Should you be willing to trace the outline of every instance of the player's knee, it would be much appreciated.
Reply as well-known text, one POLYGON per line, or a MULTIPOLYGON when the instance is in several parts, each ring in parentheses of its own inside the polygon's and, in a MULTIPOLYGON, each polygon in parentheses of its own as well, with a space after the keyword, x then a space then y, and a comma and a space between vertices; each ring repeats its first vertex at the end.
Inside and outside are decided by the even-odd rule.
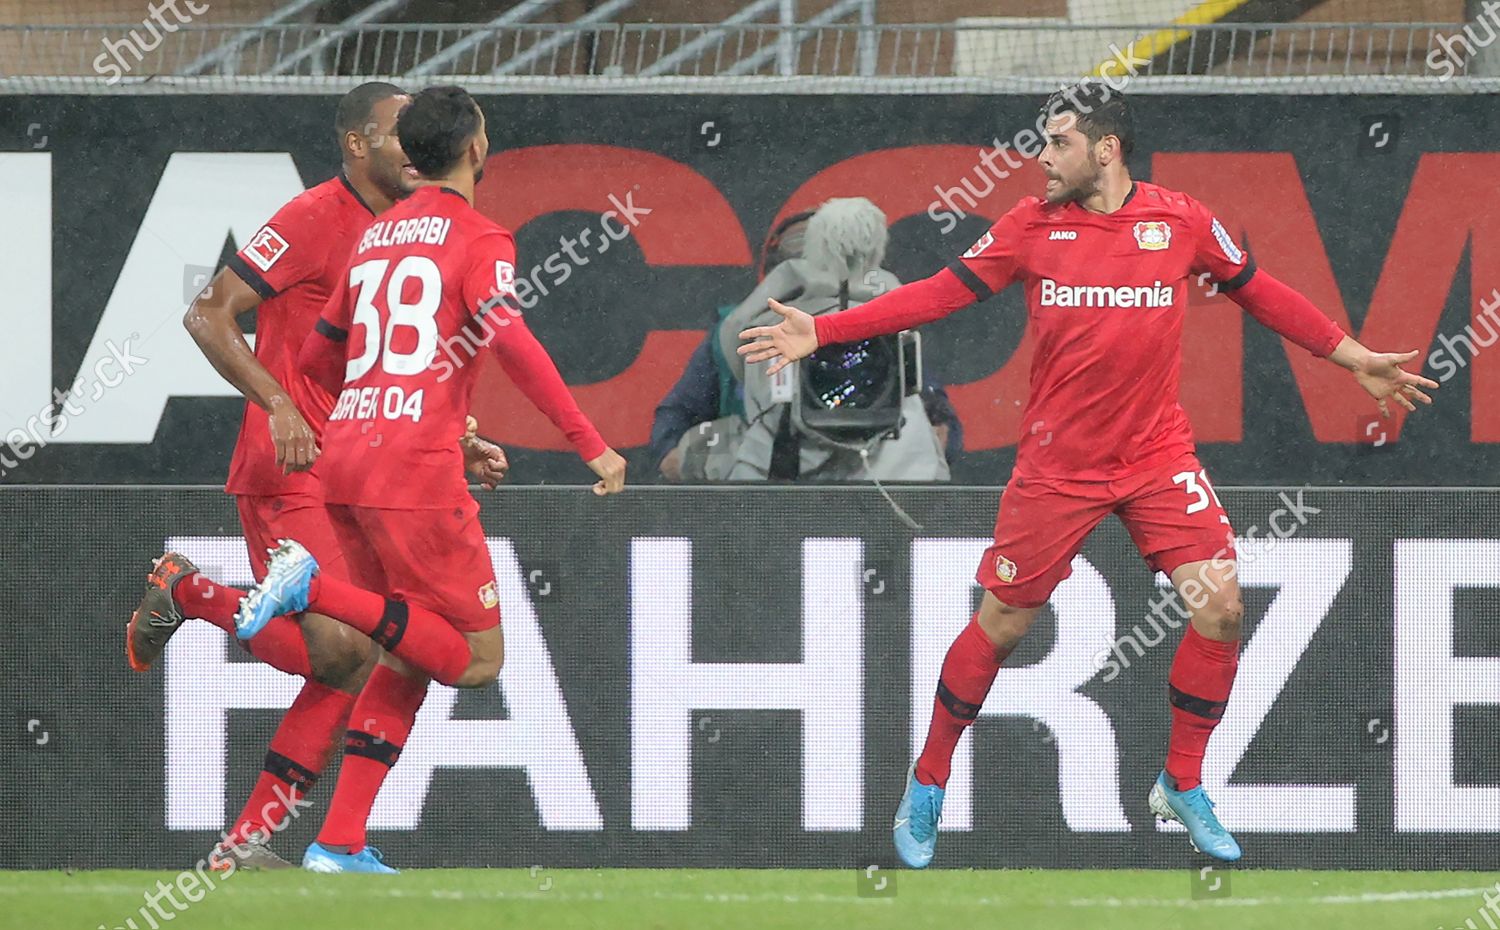
POLYGON ((491 629, 467 635, 471 658, 468 666, 453 684, 454 687, 467 688, 478 688, 486 686, 495 680, 503 666, 504 656, 504 641, 500 628, 497 626, 491 629))
POLYGON ((1011 649, 1025 636, 1040 609, 1017 607, 1003 603, 992 595, 987 593, 981 606, 978 621, 981 628, 998 649, 1011 649))
POLYGON ((1195 612, 1194 621, 1199 630, 1211 638, 1222 641, 1237 640, 1241 638, 1241 625, 1244 611, 1242 602, 1237 592, 1222 590, 1211 594, 1200 609, 1195 612))
POLYGON ((503 657, 475 659, 453 684, 455 688, 482 688, 495 681, 503 665, 503 657))

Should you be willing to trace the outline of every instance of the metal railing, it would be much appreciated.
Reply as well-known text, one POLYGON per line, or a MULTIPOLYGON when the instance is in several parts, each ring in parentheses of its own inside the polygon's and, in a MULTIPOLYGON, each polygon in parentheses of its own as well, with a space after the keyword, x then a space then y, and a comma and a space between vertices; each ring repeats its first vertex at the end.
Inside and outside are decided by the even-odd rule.
MULTIPOLYGON (((598 22, 551 24, 497 21, 481 24, 278 23, 228 27, 191 24, 148 43, 139 26, 0 26, 0 75, 13 91, 17 82, 64 78, 100 83, 119 70, 115 85, 138 88, 153 81, 185 90, 216 77, 408 76, 413 82, 435 78, 563 79, 571 89, 609 89, 613 83, 638 89, 653 78, 765 78, 835 79, 814 89, 942 89, 957 82, 1055 82, 1100 72, 1173 79, 1173 84, 1234 82, 1243 79, 1348 85, 1376 79, 1399 79, 1402 85, 1458 84, 1494 74, 1495 54, 1467 54, 1454 23, 1317 24, 1079 25, 1035 20, 1004 23, 918 25, 812 21, 789 25, 753 21, 674 24, 598 22)), ((628 0, 610 0, 610 10, 628 0)))

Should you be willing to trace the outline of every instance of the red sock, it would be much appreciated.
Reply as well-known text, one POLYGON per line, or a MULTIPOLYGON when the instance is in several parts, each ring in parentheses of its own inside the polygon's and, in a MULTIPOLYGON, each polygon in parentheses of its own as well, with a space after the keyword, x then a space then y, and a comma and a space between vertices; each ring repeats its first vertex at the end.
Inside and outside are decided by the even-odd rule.
POLYGON ((357 696, 308 680, 286 713, 270 745, 263 770, 228 838, 231 843, 239 843, 251 832, 273 833, 285 828, 302 811, 296 802, 310 791, 333 754, 340 734, 346 727, 357 696))
POLYGON ((310 596, 309 610, 328 615, 362 632, 383 648, 441 683, 453 685, 467 668, 471 660, 471 650, 465 637, 439 614, 404 601, 390 599, 339 580, 318 575, 314 580, 310 596))
POLYGON ((336 786, 318 842, 324 846, 345 847, 351 852, 357 852, 365 846, 367 820, 380 787, 399 756, 417 712, 425 697, 429 683, 425 678, 409 679, 389 666, 377 665, 355 703, 350 719, 357 722, 358 729, 349 729, 346 735, 343 759, 336 786))
POLYGON ((1179 791, 1186 791, 1201 784, 1201 769, 1209 737, 1221 719, 1238 666, 1239 641, 1217 641, 1206 638, 1189 625, 1173 661, 1169 677, 1169 694, 1172 722, 1165 770, 1179 791))
MULTIPOLYGON (((186 617, 204 619, 233 636, 235 632, 233 618, 245 591, 212 581, 199 571, 183 576, 173 588, 173 600, 186 617)), ((299 623, 292 616, 281 616, 272 619, 252 640, 242 643, 252 655, 269 665, 290 674, 307 677, 311 675, 310 661, 299 623)))
POLYGON ((916 777, 924 784, 945 786, 950 774, 952 756, 959 738, 976 718, 1003 661, 1010 650, 997 648, 979 625, 977 611, 970 622, 956 638, 947 653, 942 667, 929 731, 924 748, 916 764, 916 777))
POLYGON ((203 619, 231 634, 235 631, 233 618, 239 606, 240 599, 246 595, 245 591, 215 582, 200 572, 193 572, 183 576, 172 588, 173 601, 186 617, 203 619))

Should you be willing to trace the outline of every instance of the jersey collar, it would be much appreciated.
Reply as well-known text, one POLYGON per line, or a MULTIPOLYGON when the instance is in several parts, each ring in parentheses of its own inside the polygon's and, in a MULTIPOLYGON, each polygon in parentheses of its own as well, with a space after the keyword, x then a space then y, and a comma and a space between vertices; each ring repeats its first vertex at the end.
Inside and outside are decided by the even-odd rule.
POLYGON ((373 216, 375 212, 364 199, 349 180, 343 170, 341 169, 338 175, 339 180, 352 197, 373 216))
MULTIPOLYGON (((1114 213, 1118 213, 1124 210, 1134 199, 1138 191, 1138 183, 1132 179, 1132 183, 1127 195, 1122 201, 1121 206, 1114 213)), ((1076 200, 1067 202, 1066 207, 1088 216, 1109 216, 1115 214, 1098 214, 1083 207, 1076 200)))

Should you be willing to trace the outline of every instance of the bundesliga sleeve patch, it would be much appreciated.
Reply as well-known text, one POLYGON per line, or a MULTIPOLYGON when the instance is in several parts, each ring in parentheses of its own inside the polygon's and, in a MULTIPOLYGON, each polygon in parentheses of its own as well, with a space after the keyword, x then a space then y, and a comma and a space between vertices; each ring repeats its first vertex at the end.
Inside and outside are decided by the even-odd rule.
POLYGON ((1243 264, 1244 254, 1238 247, 1218 220, 1215 217, 1212 221, 1211 228, 1214 236, 1224 253, 1234 264, 1243 264))
POLYGON ((244 249, 244 254, 262 271, 269 271, 272 267, 289 249, 289 244, 277 231, 268 226, 261 229, 244 249))
POLYGON ((987 231, 984 235, 971 246, 961 257, 965 259, 975 258, 984 252, 994 241, 993 232, 987 231))
POLYGON ((512 263, 498 259, 495 263, 496 291, 498 295, 513 297, 517 296, 516 285, 516 270, 512 263))

